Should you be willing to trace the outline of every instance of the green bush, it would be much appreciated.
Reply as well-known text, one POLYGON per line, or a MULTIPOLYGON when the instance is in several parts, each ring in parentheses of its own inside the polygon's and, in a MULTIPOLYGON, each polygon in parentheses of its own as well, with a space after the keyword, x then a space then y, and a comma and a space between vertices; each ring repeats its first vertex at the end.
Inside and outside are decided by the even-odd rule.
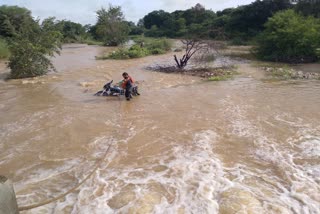
POLYGON ((29 31, 26 31, 20 34, 15 36, 10 42, 9 47, 11 54, 8 65, 11 70, 11 78, 20 78, 33 77, 46 74, 50 70, 56 70, 48 57, 53 57, 55 53, 58 53, 61 48, 61 42, 62 36, 59 31, 52 30, 52 25, 46 25, 46 23, 39 26, 37 22, 33 28, 28 26, 29 31))
POLYGON ((134 39, 137 44, 133 45, 128 49, 121 48, 117 50, 106 56, 97 57, 97 59, 121 59, 138 58, 147 56, 151 54, 153 55, 162 54, 166 53, 169 50, 171 50, 171 42, 165 39, 152 39, 140 37, 134 39))
POLYGON ((230 43, 231 45, 240 46, 247 45, 247 41, 243 39, 240 37, 236 37, 232 39, 230 43))
POLYGON ((86 43, 88 45, 97 45, 102 46, 103 44, 103 42, 96 41, 91 39, 88 39, 83 42, 86 43))
POLYGON ((165 51, 165 52, 170 50, 172 45, 172 43, 167 39, 156 39, 146 43, 145 46, 148 50, 160 49, 165 51))
POLYGON ((0 38, 0 59, 7 58, 10 56, 10 52, 8 48, 8 46, 5 40, 0 38))
POLYGON ((320 59, 320 48, 318 48, 317 47, 316 52, 318 59, 320 59))
POLYGON ((150 51, 152 55, 164 54, 166 51, 162 49, 158 48, 155 48, 151 50, 150 51))
POLYGON ((225 75, 221 76, 213 76, 208 78, 209 81, 224 81, 229 79, 232 78, 232 75, 225 75))
POLYGON ((257 53, 261 59, 274 61, 295 62, 308 62, 317 60, 317 50, 320 46, 320 21, 312 17, 304 17, 296 13, 292 10, 285 11, 276 13, 265 25, 266 29, 257 39, 258 44, 257 53))
POLYGON ((105 57, 101 58, 98 59, 127 59, 131 58, 129 56, 129 50, 127 49, 121 48, 117 50, 112 52, 112 53, 105 57))

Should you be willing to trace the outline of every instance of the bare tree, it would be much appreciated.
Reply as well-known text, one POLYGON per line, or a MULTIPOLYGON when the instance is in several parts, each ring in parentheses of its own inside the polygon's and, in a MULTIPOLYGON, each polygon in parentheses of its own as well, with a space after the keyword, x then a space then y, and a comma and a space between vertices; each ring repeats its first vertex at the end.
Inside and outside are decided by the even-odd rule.
POLYGON ((217 51, 222 48, 222 43, 214 40, 204 40, 201 38, 208 38, 209 33, 210 34, 214 34, 216 37, 222 39, 220 40, 225 40, 225 34, 223 29, 221 28, 218 28, 214 29, 210 29, 205 32, 203 32, 200 34, 198 33, 191 35, 191 38, 181 40, 181 41, 185 47, 185 49, 184 47, 185 53, 181 59, 178 59, 176 55, 174 55, 174 59, 178 68, 182 69, 186 66, 188 62, 195 53, 200 51, 204 53, 210 51, 208 50, 213 50, 217 51))
POLYGON ((201 50, 207 50, 208 48, 208 44, 205 42, 201 40, 195 39, 186 39, 180 41, 186 46, 185 49, 185 53, 182 58, 178 60, 177 56, 175 55, 174 54, 174 59, 179 69, 183 69, 187 64, 191 57, 197 52, 201 50))

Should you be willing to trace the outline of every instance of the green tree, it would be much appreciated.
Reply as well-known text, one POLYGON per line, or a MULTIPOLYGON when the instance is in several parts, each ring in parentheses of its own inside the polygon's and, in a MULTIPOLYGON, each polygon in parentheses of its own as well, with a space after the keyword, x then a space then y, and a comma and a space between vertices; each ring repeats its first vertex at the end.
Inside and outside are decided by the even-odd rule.
POLYGON ((10 41, 9 47, 11 54, 8 65, 11 69, 11 78, 20 78, 33 77, 46 74, 49 69, 55 70, 49 58, 54 56, 55 53, 58 53, 61 48, 61 40, 62 36, 60 32, 55 30, 52 20, 44 20, 40 26, 37 21, 34 22, 34 26, 24 26, 24 28, 31 29, 33 30, 22 30, 20 34, 15 35, 10 41))
POLYGON ((320 21, 312 17, 304 17, 291 10, 279 12, 274 15, 265 25, 266 28, 264 32, 259 36, 257 53, 262 59, 275 61, 298 62, 304 62, 315 61, 317 58, 317 50, 320 46, 320 21))
POLYGON ((248 5, 241 6, 231 11, 225 10, 227 13, 230 12, 229 14, 230 18, 228 22, 225 27, 228 34, 230 38, 239 38, 243 40, 247 40, 252 38, 259 34, 260 32, 264 30, 264 25, 267 21, 270 16, 271 18, 273 14, 279 11, 288 9, 291 7, 290 0, 256 0, 256 1, 248 5))
POLYGON ((311 15, 315 17, 320 18, 320 1, 318 0, 299 0, 295 7, 295 9, 297 12, 301 12, 303 15, 307 16, 311 15))
POLYGON ((96 26, 96 31, 97 37, 103 41, 105 45, 110 46, 116 46, 127 41, 130 29, 128 25, 125 21, 124 16, 121 10, 121 6, 115 6, 109 5, 108 11, 104 8, 100 9, 97 13, 98 19, 96 26))
POLYGON ((17 6, 10 6, 2 5, 4 6, 0 6, 0 36, 7 37, 12 37, 20 33, 21 33, 22 30, 26 30, 24 27, 28 25, 33 25, 34 21, 31 15, 31 13, 28 9, 19 7, 17 6))
POLYGON ((139 26, 136 26, 134 22, 129 21, 127 22, 126 22, 129 27, 130 31, 129 30, 129 35, 139 35, 143 34, 144 30, 143 27, 139 26))
POLYGON ((178 18, 175 22, 175 26, 176 32, 175 36, 180 37, 186 34, 187 30, 186 25, 186 20, 183 18, 178 18))
POLYGON ((162 27, 165 21, 171 16, 170 13, 166 12, 162 10, 157 10, 159 11, 153 11, 145 16, 144 16, 143 20, 144 26, 146 29, 151 29, 151 27, 155 25, 158 28, 162 27))

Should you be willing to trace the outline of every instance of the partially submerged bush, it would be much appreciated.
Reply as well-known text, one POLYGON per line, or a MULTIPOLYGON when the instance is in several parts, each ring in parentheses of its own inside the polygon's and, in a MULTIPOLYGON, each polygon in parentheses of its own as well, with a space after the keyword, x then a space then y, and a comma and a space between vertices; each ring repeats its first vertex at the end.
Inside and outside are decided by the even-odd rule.
POLYGON ((124 59, 137 58, 144 57, 150 55, 164 54, 165 53, 170 50, 171 50, 171 42, 165 39, 156 39, 158 40, 152 39, 153 40, 148 39, 147 41, 149 42, 145 43, 144 44, 144 40, 135 40, 138 41, 138 44, 133 44, 130 48, 126 49, 124 48, 120 48, 110 54, 105 56, 97 57, 97 59, 124 59))
POLYGON ((112 53, 99 57, 95 57, 98 59, 123 59, 138 58, 143 57, 149 55, 149 54, 148 50, 137 45, 134 45, 128 49, 124 48, 120 48, 115 51, 113 51, 112 53))
POLYGON ((130 58, 128 52, 129 52, 128 50, 123 48, 119 48, 118 50, 114 51, 110 54, 106 56, 99 58, 97 59, 128 59, 130 58))

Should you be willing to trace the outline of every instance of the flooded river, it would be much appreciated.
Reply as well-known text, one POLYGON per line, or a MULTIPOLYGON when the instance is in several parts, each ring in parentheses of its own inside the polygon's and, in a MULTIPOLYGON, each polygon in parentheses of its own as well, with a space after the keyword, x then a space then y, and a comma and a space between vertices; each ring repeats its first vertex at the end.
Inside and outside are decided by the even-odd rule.
POLYGON ((93 58, 103 50, 93 46, 70 45, 63 48, 62 55, 53 61, 59 72, 37 78, 21 80, 0 81, 0 174, 7 176, 14 182, 19 207, 34 205, 56 198, 53 202, 21 213, 211 213, 320 213, 320 80, 268 81, 262 70, 248 63, 238 65, 239 75, 229 81, 213 82, 204 81, 196 77, 146 71, 145 67, 156 62, 174 62, 171 54, 121 61, 113 60, 97 61, 93 58), (129 102, 122 97, 92 97, 108 80, 120 81, 122 72, 127 72, 140 82, 141 96, 135 97, 129 102))

